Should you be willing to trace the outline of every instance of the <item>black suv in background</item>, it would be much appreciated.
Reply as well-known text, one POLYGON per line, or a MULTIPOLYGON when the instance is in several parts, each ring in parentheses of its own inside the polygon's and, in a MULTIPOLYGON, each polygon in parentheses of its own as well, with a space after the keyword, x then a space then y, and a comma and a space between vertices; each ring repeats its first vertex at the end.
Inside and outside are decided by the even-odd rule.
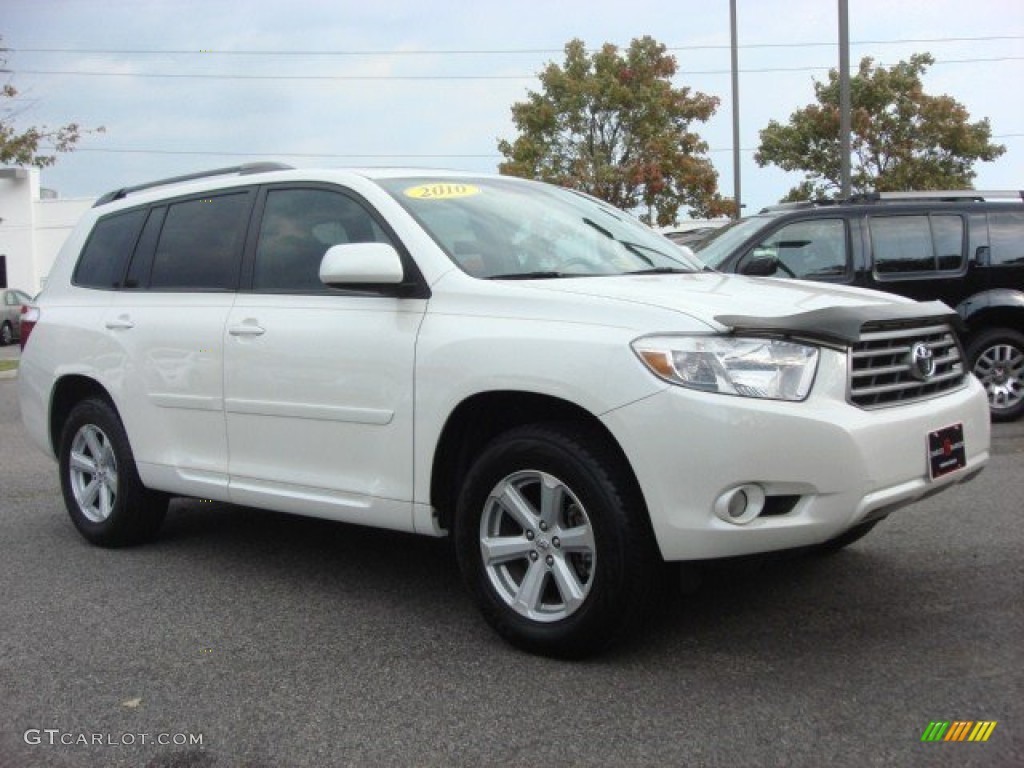
POLYGON ((878 289, 918 300, 941 300, 958 312, 964 322, 962 338, 972 370, 988 391, 992 418, 996 421, 1017 420, 1024 412, 1024 192, 984 192, 956 191, 873 193, 841 202, 824 201, 786 204, 770 207, 721 229, 691 247, 706 264, 720 271, 751 275, 803 279, 878 289))

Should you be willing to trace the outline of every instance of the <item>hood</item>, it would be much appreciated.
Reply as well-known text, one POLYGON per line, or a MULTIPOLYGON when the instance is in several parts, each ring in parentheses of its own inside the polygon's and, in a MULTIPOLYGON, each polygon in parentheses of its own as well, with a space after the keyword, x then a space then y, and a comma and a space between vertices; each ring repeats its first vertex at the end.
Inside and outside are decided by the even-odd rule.
POLYGON ((724 330, 790 335, 844 344, 857 341, 862 327, 867 322, 901 321, 924 318, 957 324, 958 316, 942 302, 920 303, 887 293, 856 288, 782 279, 754 278, 716 273, 699 273, 676 275, 641 275, 538 281, 530 285, 539 290, 614 300, 678 312, 724 330))
POLYGON ((616 300, 676 311, 706 321, 723 314, 774 317, 838 306, 857 307, 915 303, 901 297, 874 291, 816 283, 766 278, 751 278, 743 276, 707 272, 691 274, 659 275, 632 275, 543 280, 529 282, 530 287, 540 290, 616 300))

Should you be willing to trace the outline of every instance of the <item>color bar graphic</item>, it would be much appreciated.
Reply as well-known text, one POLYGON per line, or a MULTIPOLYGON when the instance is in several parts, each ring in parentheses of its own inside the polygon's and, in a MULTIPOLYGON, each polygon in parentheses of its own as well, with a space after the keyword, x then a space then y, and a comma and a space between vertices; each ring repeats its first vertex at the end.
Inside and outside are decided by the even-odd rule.
POLYGON ((998 721, 931 721, 922 734, 921 742, 934 742, 943 741, 960 742, 964 741, 981 742, 988 741, 998 721))

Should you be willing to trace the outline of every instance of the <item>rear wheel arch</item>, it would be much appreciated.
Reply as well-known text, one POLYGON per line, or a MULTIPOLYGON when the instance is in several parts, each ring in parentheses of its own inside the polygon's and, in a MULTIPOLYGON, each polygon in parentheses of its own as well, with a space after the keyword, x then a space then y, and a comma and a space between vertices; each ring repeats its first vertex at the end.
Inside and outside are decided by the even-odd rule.
POLYGON ((98 399, 104 401, 119 415, 116 405, 106 388, 93 378, 78 374, 62 376, 56 383, 51 394, 48 425, 50 443, 55 455, 59 453, 61 438, 64 426, 72 411, 79 402, 88 399, 98 399))

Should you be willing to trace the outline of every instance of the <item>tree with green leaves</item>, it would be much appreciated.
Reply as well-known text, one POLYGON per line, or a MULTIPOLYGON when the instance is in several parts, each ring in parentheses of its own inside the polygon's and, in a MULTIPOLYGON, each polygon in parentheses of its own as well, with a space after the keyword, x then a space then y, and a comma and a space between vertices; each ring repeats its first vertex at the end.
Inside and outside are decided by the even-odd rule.
MULTIPOLYGON (((20 92, 8 82, 0 88, 0 165, 34 166, 41 168, 52 166, 57 160, 56 154, 73 151, 74 147, 84 134, 105 131, 102 126, 95 129, 85 129, 76 122, 58 128, 38 127, 33 126, 22 130, 15 127, 14 120, 19 114, 19 109, 8 107, 3 103, 13 103, 20 92), (43 149, 44 144, 53 148, 49 152, 43 149)), ((0 60, 0 68, 6 64, 6 60, 0 60)))
MULTIPOLYGON (((851 109, 851 185, 854 192, 971 188, 975 176, 974 163, 991 161, 1005 153, 1005 146, 991 143, 991 127, 987 118, 972 123, 965 107, 948 95, 933 96, 924 92, 921 78, 935 59, 925 52, 886 69, 867 56, 861 60, 858 72, 850 77, 851 109)), ((793 113, 785 125, 773 120, 760 132, 761 144, 754 158, 759 166, 775 165, 787 171, 803 171, 807 177, 788 193, 787 200, 826 198, 840 191, 839 76, 833 68, 826 82, 814 81, 816 102, 793 113)))
POLYGON ((693 216, 709 217, 731 213, 733 204, 717 192, 717 174, 706 154, 708 146, 690 127, 693 122, 707 122, 719 104, 717 97, 672 86, 677 67, 675 58, 667 54, 665 46, 648 36, 633 40, 625 52, 610 43, 590 55, 579 38, 566 43, 564 64, 549 63, 539 76, 542 91, 529 93, 526 101, 512 105, 513 121, 520 135, 513 141, 500 140, 497 146, 506 159, 498 168, 502 174, 538 179, 586 192, 625 210, 637 209, 654 223, 666 225, 674 222, 680 207, 687 204, 693 216))

